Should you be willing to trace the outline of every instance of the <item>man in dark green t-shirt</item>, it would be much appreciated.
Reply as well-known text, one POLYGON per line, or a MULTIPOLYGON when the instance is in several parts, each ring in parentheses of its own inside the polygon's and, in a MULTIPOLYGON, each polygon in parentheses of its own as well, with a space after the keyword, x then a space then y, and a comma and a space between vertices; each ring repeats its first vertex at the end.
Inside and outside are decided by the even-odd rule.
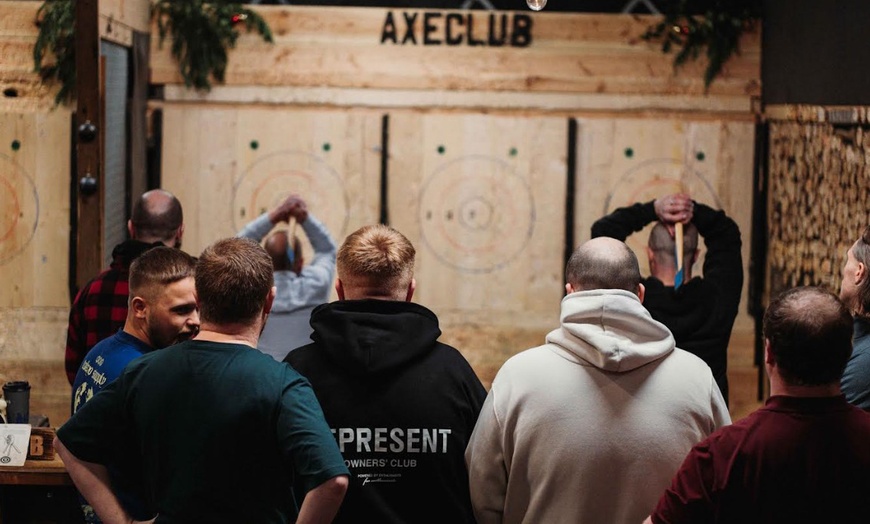
POLYGON ((346 492, 348 471, 308 381, 290 367, 256 351, 257 341, 274 297, 271 262, 264 250, 251 240, 234 238, 218 241, 203 252, 196 266, 196 289, 201 321, 200 333, 192 340, 142 357, 132 362, 116 380, 90 401, 59 429, 55 445, 77 487, 104 522, 131 522, 110 488, 105 463, 117 464, 122 472, 139 480, 157 523, 186 522, 328 522, 333 518, 346 492), (291 485, 304 485, 307 491, 302 501, 294 500, 291 485))

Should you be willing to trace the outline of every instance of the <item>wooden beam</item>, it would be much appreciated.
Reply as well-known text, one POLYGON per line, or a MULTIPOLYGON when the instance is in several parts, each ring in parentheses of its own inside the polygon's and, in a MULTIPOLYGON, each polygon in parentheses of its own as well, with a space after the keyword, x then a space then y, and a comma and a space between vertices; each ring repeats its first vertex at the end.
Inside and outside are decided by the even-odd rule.
POLYGON ((78 219, 76 283, 81 286, 98 273, 102 266, 102 215, 103 203, 102 144, 102 102, 101 98, 100 51, 98 0, 78 0, 75 5, 77 35, 76 42, 77 97, 76 128, 91 124, 97 126, 96 137, 86 143, 81 136, 75 137, 77 157, 76 176, 79 181, 86 177, 92 177, 96 182, 96 191, 92 194, 85 194, 79 184, 78 205, 78 219))
POLYGON ((427 107, 445 109, 493 109, 566 113, 637 112, 680 112, 717 114, 726 119, 731 118, 745 120, 753 115, 753 99, 743 96, 688 96, 597 94, 546 93, 430 90, 312 87, 252 86, 214 86, 210 92, 199 92, 175 84, 164 86, 164 101, 192 103, 337 106, 361 107, 383 109, 427 107))

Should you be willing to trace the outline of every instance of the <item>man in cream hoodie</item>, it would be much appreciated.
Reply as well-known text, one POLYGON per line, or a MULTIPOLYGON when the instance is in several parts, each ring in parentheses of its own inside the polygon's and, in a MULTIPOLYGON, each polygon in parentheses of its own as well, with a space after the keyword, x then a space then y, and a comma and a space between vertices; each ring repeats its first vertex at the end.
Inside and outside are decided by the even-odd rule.
POLYGON ((567 295, 561 302, 561 327, 548 334, 545 345, 521 352, 507 361, 495 377, 466 451, 472 503, 478 523, 639 523, 648 515, 691 447, 721 426, 731 423, 727 408, 708 366, 696 356, 675 347, 672 333, 662 324, 654 320, 642 305, 644 290, 636 256, 623 242, 602 236, 584 243, 573 254, 566 267, 567 295))

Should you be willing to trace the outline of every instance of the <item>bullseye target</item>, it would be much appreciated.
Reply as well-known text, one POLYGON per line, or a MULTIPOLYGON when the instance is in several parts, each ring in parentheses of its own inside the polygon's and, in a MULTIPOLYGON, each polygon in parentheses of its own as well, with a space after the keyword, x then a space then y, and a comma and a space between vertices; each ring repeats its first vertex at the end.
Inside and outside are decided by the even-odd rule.
POLYGON ((32 240, 36 231, 39 214, 39 200, 35 184, 29 175, 15 163, 3 155, 0 155, 0 265, 10 261, 22 252, 32 240))
POLYGON ((603 213, 607 214, 618 208, 640 202, 647 202, 673 193, 686 192, 696 201, 705 203, 711 207, 721 209, 722 205, 718 195, 707 179, 698 171, 675 159, 651 159, 640 163, 623 174, 609 193, 604 205, 603 213))
POLYGON ((507 265, 525 249, 534 230, 535 210, 532 193, 526 180, 517 174, 509 164, 497 159, 481 156, 471 156, 456 159, 441 166, 425 180, 420 192, 419 209, 424 244, 441 263, 461 271, 479 273, 495 271, 507 265))
POLYGON ((271 154, 251 164, 235 184, 233 194, 233 221, 235 229, 239 230, 246 224, 261 214, 270 211, 291 194, 298 194, 306 201, 309 212, 323 222, 335 238, 342 238, 346 235, 349 217, 349 201, 341 178, 338 173, 319 157, 307 153, 295 151, 284 151, 271 154))

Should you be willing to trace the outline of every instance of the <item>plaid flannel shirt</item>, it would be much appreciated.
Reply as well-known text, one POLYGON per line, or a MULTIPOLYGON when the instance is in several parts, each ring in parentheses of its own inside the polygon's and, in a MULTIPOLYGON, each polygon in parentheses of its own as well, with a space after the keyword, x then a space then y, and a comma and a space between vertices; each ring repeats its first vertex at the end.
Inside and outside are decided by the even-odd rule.
POLYGON ((129 266, 135 258, 149 249, 161 244, 149 244, 134 240, 127 240, 113 249, 113 261, 109 268, 83 286, 75 298, 70 311, 67 341, 65 353, 65 369, 70 384, 72 385, 79 367, 90 349, 100 341, 114 334, 123 327, 126 319, 129 289, 128 284, 129 266))

